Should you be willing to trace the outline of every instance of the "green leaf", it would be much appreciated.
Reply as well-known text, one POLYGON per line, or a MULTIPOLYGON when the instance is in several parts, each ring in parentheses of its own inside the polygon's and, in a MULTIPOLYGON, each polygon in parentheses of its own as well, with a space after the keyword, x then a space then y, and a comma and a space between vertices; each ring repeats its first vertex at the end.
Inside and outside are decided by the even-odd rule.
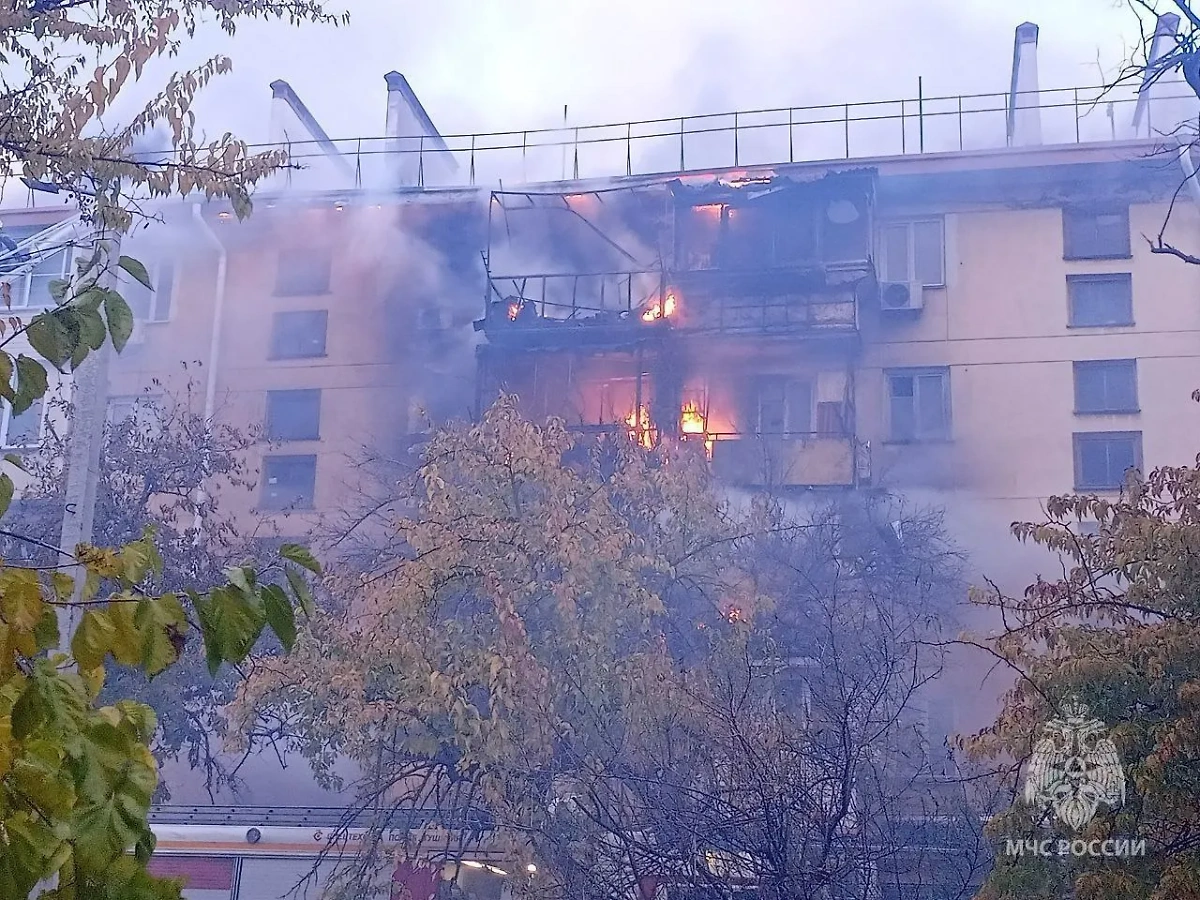
POLYGON ((290 652, 294 645, 297 634, 294 610, 282 588, 274 584, 267 584, 262 591, 266 619, 272 630, 279 639, 285 651, 290 652))
POLYGON ((12 384, 13 380, 13 365, 12 358, 6 353, 0 350, 0 395, 11 402, 15 399, 15 391, 12 384))
POLYGON ((322 570, 320 564, 306 547, 297 544, 285 543, 279 549, 280 556, 299 565, 315 574, 320 575, 322 570))
POLYGON ((196 607, 207 654, 210 672, 215 675, 222 662, 238 663, 245 659, 257 641, 266 622, 265 611, 257 596, 245 594, 234 588, 215 588, 206 599, 196 598, 193 602, 196 607))
POLYGON ((148 289, 153 290, 153 285, 147 270, 143 263, 136 259, 128 256, 121 256, 118 262, 118 266, 129 274, 140 283, 148 289))
POLYGON ((15 486, 13 480, 8 474, 0 474, 0 516, 1 518, 8 509, 14 496, 15 486))
POLYGON ((253 569, 246 567, 230 567, 223 570, 230 583, 246 594, 254 594, 253 578, 254 574, 253 569))
POLYGON ((70 281, 66 279, 53 279, 49 281, 49 293, 56 303, 61 303, 67 295, 70 285, 70 281))
POLYGON ((32 348, 43 358, 60 370, 71 357, 77 341, 73 341, 66 320, 57 313, 62 312, 58 310, 51 312, 43 312, 34 317, 25 330, 25 335, 32 348))
POLYGON ((104 296, 104 311, 113 345, 117 352, 121 352, 126 345, 133 331, 134 325, 133 313, 124 298, 114 290, 106 290, 104 296))
POLYGON ((77 308, 75 312, 79 327, 80 341, 93 350, 99 350, 105 341, 106 331, 104 321, 97 308, 77 308))
POLYGON ((150 677, 159 674, 176 661, 183 646, 182 636, 187 626, 186 613, 175 594, 167 594, 158 598, 144 598, 138 602, 134 620, 141 633, 141 666, 150 677))
POLYGON ((285 574, 293 592, 306 616, 311 617, 314 611, 314 605, 312 595, 308 585, 303 576, 290 566, 285 566, 285 574))
POLYGON ((21 457, 19 455, 12 453, 6 453, 3 458, 4 460, 22 471, 27 471, 25 464, 21 457))
POLYGON ((17 390, 11 402, 14 414, 19 414, 29 409, 35 400, 44 397, 48 389, 48 382, 45 368, 35 360, 23 355, 19 355, 16 361, 17 377, 17 390))

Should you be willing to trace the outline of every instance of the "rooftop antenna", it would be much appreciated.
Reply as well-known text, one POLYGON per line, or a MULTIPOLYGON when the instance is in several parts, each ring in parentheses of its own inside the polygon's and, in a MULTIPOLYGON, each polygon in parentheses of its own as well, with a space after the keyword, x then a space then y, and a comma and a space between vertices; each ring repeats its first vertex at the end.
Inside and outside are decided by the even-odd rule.
POLYGON ((566 140, 568 116, 568 105, 564 103, 563 110, 563 129, 561 139, 561 180, 566 181, 565 171, 566 161, 566 140))

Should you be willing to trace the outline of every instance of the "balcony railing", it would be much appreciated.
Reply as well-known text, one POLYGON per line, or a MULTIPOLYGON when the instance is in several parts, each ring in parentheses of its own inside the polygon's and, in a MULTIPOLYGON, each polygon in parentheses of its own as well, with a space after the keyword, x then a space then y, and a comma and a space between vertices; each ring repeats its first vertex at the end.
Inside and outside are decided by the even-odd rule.
POLYGON ((869 445, 851 436, 814 433, 790 434, 709 435, 713 470, 717 477, 735 485, 751 487, 825 487, 852 486, 870 481, 869 460, 869 445), (864 458, 867 465, 863 472, 864 458))
MULTIPOLYGON (((336 169, 351 178, 355 187, 377 186, 400 178, 403 184, 419 187, 509 186, 606 177, 648 175, 802 162, 1002 148, 1009 145, 1009 92, 927 96, 919 88, 916 94, 888 100, 760 109, 604 124, 445 135, 443 139, 370 137, 288 143, 292 163, 313 169, 329 158, 330 145, 339 155, 336 169)), ((1049 89, 1017 95, 1019 107, 1036 106, 1040 111, 1043 144, 1086 144, 1133 138, 1132 121, 1139 94, 1135 85, 1049 89)), ((1169 117, 1166 105, 1196 101, 1193 95, 1181 93, 1151 100, 1143 133, 1170 132, 1170 122, 1154 124, 1153 119, 1169 117)), ((286 178, 305 179, 304 169, 286 171, 286 178)), ((345 177, 339 176, 337 186, 348 187, 345 177)))

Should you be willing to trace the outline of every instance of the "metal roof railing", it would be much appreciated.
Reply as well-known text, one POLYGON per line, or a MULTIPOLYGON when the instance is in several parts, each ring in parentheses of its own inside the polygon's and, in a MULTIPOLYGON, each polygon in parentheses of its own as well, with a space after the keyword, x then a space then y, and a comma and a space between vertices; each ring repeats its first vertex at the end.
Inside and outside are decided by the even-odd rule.
MULTIPOLYGON (((430 137, 369 137, 330 140, 343 162, 350 161, 357 187, 366 187, 382 165, 402 174, 401 183, 424 188, 512 185, 554 181, 645 175, 942 152, 999 149, 1009 145, 1009 105, 1015 95, 1020 108, 1039 108, 1043 144, 1083 144, 1134 138, 1133 118, 1140 91, 1133 85, 1049 89, 1012 95, 1007 92, 937 96, 918 95, 901 99, 749 110, 602 124, 430 137), (455 167, 445 165, 447 153, 457 162, 455 167)), ((292 161, 303 168, 328 158, 329 143, 310 141, 287 144, 292 161)), ((1197 102, 1193 94, 1156 96, 1149 106, 1197 102)), ((1146 122, 1143 134, 1155 134, 1153 121, 1146 122)))

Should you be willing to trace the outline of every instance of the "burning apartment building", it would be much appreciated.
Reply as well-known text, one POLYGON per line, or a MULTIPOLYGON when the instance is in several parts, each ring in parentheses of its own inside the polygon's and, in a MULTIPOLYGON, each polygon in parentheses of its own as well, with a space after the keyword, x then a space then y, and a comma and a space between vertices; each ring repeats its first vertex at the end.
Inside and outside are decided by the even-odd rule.
MULTIPOLYGON (((770 489, 799 502, 837 492, 886 491, 939 508, 974 569, 1009 588, 1022 588, 1048 559, 1009 537, 1010 522, 1037 517, 1042 498, 1074 490, 1116 494, 1127 468, 1187 463, 1200 445, 1200 423, 1189 395, 1200 383, 1198 269, 1154 258, 1148 242, 1167 222, 1179 245, 1196 253, 1200 208, 1183 185, 1192 157, 1164 149, 1173 126, 1196 115, 1195 97, 1165 77, 1144 91, 1041 90, 1036 77, 1037 27, 1017 28, 1010 88, 991 97, 923 98, 821 109, 503 135, 440 135, 403 76, 388 74, 385 138, 333 141, 286 82, 272 84, 271 144, 288 148, 298 164, 258 192, 254 217, 242 224, 218 204, 176 205, 164 212, 170 227, 132 239, 130 252, 148 261, 158 290, 135 299, 139 339, 113 365, 108 394, 115 415, 148 385, 178 381, 180 361, 200 361, 206 413, 264 426, 257 494, 234 512, 283 536, 300 536, 342 511, 364 475, 355 461, 364 446, 398 458, 432 421, 477 415, 498 393, 513 393, 532 417, 557 416, 579 431, 627 435, 642 445, 694 442, 730 491, 770 489)), ((24 203, 3 211, 14 307, 29 310, 51 302, 44 282, 67 271, 71 212, 36 196, 24 203)), ((1003 682, 984 683, 986 667, 967 667, 929 708, 927 729, 941 735, 986 725, 1003 682), (962 703, 964 678, 981 699, 962 703)), ((4 416, 0 438, 11 451, 34 447, 45 424, 38 406, 31 417, 4 416)))

